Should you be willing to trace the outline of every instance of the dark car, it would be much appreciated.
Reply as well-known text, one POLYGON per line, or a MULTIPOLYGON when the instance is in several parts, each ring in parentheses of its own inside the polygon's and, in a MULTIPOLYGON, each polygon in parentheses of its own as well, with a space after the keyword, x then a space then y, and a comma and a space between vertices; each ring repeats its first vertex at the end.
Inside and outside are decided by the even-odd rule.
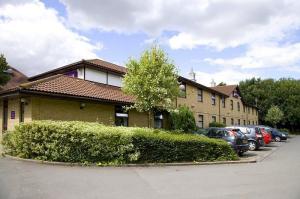
POLYGON ((286 133, 282 132, 281 133, 278 129, 269 127, 267 126, 262 126, 267 132, 271 134, 273 140, 277 142, 279 142, 283 140, 287 140, 288 135, 286 133))
POLYGON ((244 152, 248 151, 249 147, 248 143, 248 139, 243 133, 238 130, 229 129, 225 128, 216 128, 212 127, 207 129, 207 133, 206 136, 211 138, 222 139, 226 141, 227 141, 227 143, 231 145, 231 147, 235 150, 238 155, 242 155, 244 152))
POLYGON ((251 151, 258 150, 260 147, 265 145, 262 134, 259 130, 259 129, 254 126, 230 126, 225 128, 234 129, 238 129, 244 134, 247 136, 249 145, 249 150, 251 151))

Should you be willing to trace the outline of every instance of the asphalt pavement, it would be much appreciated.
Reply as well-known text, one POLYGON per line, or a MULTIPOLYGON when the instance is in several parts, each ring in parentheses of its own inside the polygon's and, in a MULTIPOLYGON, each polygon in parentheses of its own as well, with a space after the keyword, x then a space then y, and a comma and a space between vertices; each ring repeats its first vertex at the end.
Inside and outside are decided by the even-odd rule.
POLYGON ((103 199, 119 199, 123 198, 138 199, 172 199, 180 198, 185 199, 213 198, 222 199, 232 198, 245 199, 253 199, 257 198, 264 199, 300 199, 300 135, 285 142, 271 145, 259 151, 246 154, 244 158, 252 157, 256 155, 264 157, 257 163, 218 165, 178 166, 162 167, 91 167, 48 165, 13 160, 8 158, 0 158, 0 199, 103 199), (267 157, 263 156, 264 152, 273 150, 267 157))

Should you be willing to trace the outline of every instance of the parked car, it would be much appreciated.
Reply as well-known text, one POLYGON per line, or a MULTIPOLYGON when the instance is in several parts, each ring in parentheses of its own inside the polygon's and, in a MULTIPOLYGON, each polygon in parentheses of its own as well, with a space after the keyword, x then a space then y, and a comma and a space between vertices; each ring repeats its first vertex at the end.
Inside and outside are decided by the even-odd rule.
POLYGON ((241 156, 244 152, 248 151, 249 147, 248 142, 248 138, 242 132, 238 130, 234 131, 233 129, 221 128, 212 127, 207 129, 208 130, 206 136, 211 138, 222 139, 226 141, 227 141, 227 143, 231 145, 231 147, 235 150, 237 154, 241 156))
POLYGON ((265 145, 263 138, 263 136, 261 132, 257 128, 250 126, 230 126, 225 128, 234 129, 238 129, 244 134, 247 136, 249 145, 249 150, 251 151, 258 150, 260 147, 265 145))
POLYGON ((279 142, 283 140, 287 140, 288 135, 286 133, 282 132, 281 133, 278 129, 269 127, 267 126, 260 126, 262 127, 268 132, 270 133, 273 140, 277 142, 279 142))

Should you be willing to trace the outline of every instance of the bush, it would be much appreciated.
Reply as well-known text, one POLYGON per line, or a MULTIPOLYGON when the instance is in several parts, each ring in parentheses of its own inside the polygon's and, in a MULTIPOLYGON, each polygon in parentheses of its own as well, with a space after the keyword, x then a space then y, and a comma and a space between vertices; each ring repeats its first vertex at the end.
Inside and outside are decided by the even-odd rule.
POLYGON ((182 132, 191 133, 196 130, 196 125, 194 116, 192 111, 186 106, 181 106, 176 110, 172 112, 171 113, 171 126, 173 130, 181 131, 182 132))
POLYGON ((209 127, 226 127, 226 125, 222 123, 215 122, 211 122, 210 124, 209 122, 209 127))
POLYGON ((231 148, 225 141, 212 139, 193 135, 169 132, 145 128, 117 127, 110 127, 95 123, 75 122, 34 121, 34 122, 22 124, 16 127, 15 131, 5 134, 3 138, 3 144, 5 153, 18 157, 36 159, 51 161, 72 162, 110 164, 158 162, 202 161, 225 160, 233 160, 238 158, 231 148))

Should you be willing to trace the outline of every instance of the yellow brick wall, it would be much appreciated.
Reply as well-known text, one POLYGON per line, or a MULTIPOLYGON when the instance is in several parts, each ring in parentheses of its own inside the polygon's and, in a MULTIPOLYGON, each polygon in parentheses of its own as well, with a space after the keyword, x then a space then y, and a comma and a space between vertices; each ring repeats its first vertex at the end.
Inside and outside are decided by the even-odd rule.
MULTIPOLYGON (((142 112, 138 112, 134 110, 130 110, 132 111, 129 111, 129 126, 134 127, 148 127, 148 117, 149 119, 148 113, 142 112)), ((151 114, 151 126, 153 126, 153 114, 151 114)))
POLYGON ((114 105, 96 103, 88 102, 82 102, 86 104, 85 105, 84 109, 80 109, 80 101, 67 100, 42 97, 32 97, 31 102, 32 100, 32 120, 55 120, 74 121, 78 121, 97 122, 102 123, 106 125, 114 125, 115 117, 115 109, 114 105))

